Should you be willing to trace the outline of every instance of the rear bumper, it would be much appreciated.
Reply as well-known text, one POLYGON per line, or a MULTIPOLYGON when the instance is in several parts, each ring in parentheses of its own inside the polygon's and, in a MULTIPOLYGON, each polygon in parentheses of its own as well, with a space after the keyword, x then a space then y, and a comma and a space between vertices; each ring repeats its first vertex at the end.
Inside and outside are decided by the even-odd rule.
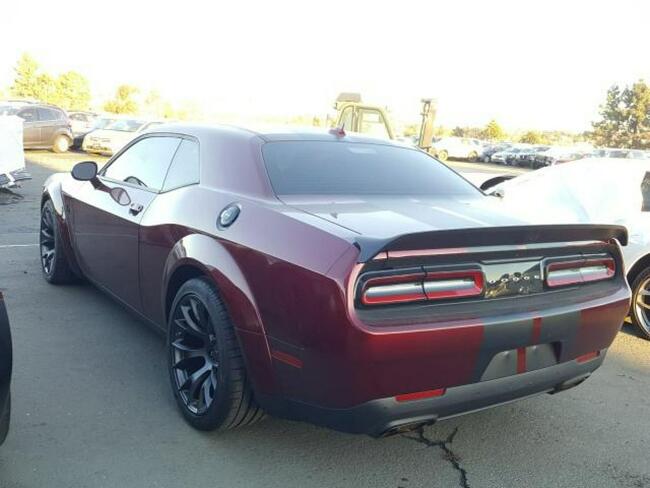
POLYGON ((274 398, 262 395, 258 400, 269 413, 282 417, 305 421, 349 433, 366 434, 377 437, 415 426, 500 405, 542 393, 554 393, 568 389, 579 384, 591 375, 603 362, 606 350, 602 350, 599 356, 589 361, 582 363, 573 360, 538 370, 492 380, 448 388, 442 397, 400 402, 391 397, 374 400, 347 409, 331 409, 289 400, 274 398))

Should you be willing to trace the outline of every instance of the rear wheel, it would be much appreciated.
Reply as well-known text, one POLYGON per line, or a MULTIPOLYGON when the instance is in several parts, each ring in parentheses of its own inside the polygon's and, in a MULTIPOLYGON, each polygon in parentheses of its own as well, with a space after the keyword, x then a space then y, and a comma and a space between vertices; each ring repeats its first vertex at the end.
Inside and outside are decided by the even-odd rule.
POLYGON ((6 438, 9 430, 10 424, 11 402, 11 397, 10 392, 7 397, 6 402, 3 409, 0 413, 0 444, 2 444, 6 438))
POLYGON ((51 200, 47 200, 43 206, 41 212, 41 220, 39 242, 42 270, 45 279, 52 284, 61 284, 73 282, 76 276, 71 270, 63 248, 59 225, 56 216, 55 210, 51 200))
POLYGON ((439 160, 444 162, 445 161, 448 159, 448 153, 446 150, 442 150, 437 153, 437 157, 439 160))
POLYGON ((639 274, 631 285, 632 291, 631 317, 634 324, 646 339, 650 339, 650 268, 647 268, 639 274))
POLYGON ((190 425, 200 430, 230 429, 254 423, 264 417, 264 413, 254 400, 253 393, 246 371, 241 351, 230 319, 224 304, 214 286, 205 278, 190 279, 180 288, 172 305, 169 318, 168 346, 169 352, 169 371, 173 392, 181 412, 190 425))
POLYGON ((473 151, 471 152, 470 152, 468 156, 468 160, 471 162, 476 162, 478 158, 478 156, 477 152, 473 151))
POLYGON ((52 148, 54 152, 59 153, 63 153, 67 152, 70 147, 71 143, 70 139, 64 135, 57 135, 53 143, 53 147, 52 148))

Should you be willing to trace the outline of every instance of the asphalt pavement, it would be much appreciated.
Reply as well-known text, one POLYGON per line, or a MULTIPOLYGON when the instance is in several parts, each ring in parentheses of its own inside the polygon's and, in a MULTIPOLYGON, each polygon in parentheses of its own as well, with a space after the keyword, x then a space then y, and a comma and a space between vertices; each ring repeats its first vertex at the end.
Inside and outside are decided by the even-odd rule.
MULTIPOLYGON (((255 426, 226 433, 200 433, 187 426, 176 410, 165 369, 163 338, 90 285, 50 286, 41 277, 37 245, 40 191, 44 179, 55 170, 69 170, 74 162, 89 158, 82 154, 56 155, 44 152, 28 152, 28 169, 35 178, 13 192, 0 191, 0 289, 5 294, 14 339, 13 411, 9 437, 0 450, 0 488, 149 487, 404 487, 650 487, 650 343, 639 338, 627 324, 612 346, 603 367, 581 386, 557 395, 545 395, 439 423, 415 433, 381 439, 343 434, 306 424, 270 418, 255 426)), ((451 163, 461 172, 489 173, 502 171, 484 166, 451 163)))

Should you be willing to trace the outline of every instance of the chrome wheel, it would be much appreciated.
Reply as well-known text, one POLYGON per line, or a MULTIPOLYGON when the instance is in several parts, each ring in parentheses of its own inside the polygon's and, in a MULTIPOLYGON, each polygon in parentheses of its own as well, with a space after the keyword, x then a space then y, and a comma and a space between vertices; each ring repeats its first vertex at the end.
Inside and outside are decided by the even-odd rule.
POLYGON ((634 303, 633 301, 634 312, 639 326, 643 328, 646 332, 646 334, 650 335, 650 276, 637 285, 634 291, 634 303))
POLYGON ((215 392, 217 388, 219 361, 217 342, 208 312, 197 296, 190 294, 182 298, 178 303, 173 312, 170 334, 170 358, 174 385, 185 407, 194 415, 202 415, 206 413, 215 398, 215 392))
POLYGON ((54 216, 49 206, 44 206, 41 217, 40 240, 39 238, 41 261, 43 270, 46 275, 50 275, 52 273, 53 265, 56 255, 55 228, 54 216))

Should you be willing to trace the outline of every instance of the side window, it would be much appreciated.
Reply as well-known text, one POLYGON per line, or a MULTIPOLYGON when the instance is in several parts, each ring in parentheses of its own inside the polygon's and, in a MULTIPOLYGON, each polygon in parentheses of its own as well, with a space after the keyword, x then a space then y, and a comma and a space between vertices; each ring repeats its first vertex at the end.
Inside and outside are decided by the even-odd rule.
POLYGON ((383 116, 378 110, 362 109, 359 111, 360 117, 359 131, 362 133, 377 137, 385 138, 389 138, 389 136, 383 116))
POLYGON ((101 172, 102 175, 113 180, 122 181, 156 191, 161 189, 170 164, 180 142, 180 138, 170 137, 147 137, 137 142, 130 147, 101 172))
POLYGON ((183 139, 180 144, 169 169, 162 190, 167 191, 197 183, 199 183, 200 168, 199 155, 199 144, 195 141, 183 139))
POLYGON ((32 108, 28 108, 20 111, 17 115, 22 118, 26 122, 33 122, 38 120, 36 109, 32 108))
POLYGON ((58 116, 58 115, 54 110, 43 108, 39 108, 38 110, 39 120, 42 121, 50 121, 57 120, 58 116))

